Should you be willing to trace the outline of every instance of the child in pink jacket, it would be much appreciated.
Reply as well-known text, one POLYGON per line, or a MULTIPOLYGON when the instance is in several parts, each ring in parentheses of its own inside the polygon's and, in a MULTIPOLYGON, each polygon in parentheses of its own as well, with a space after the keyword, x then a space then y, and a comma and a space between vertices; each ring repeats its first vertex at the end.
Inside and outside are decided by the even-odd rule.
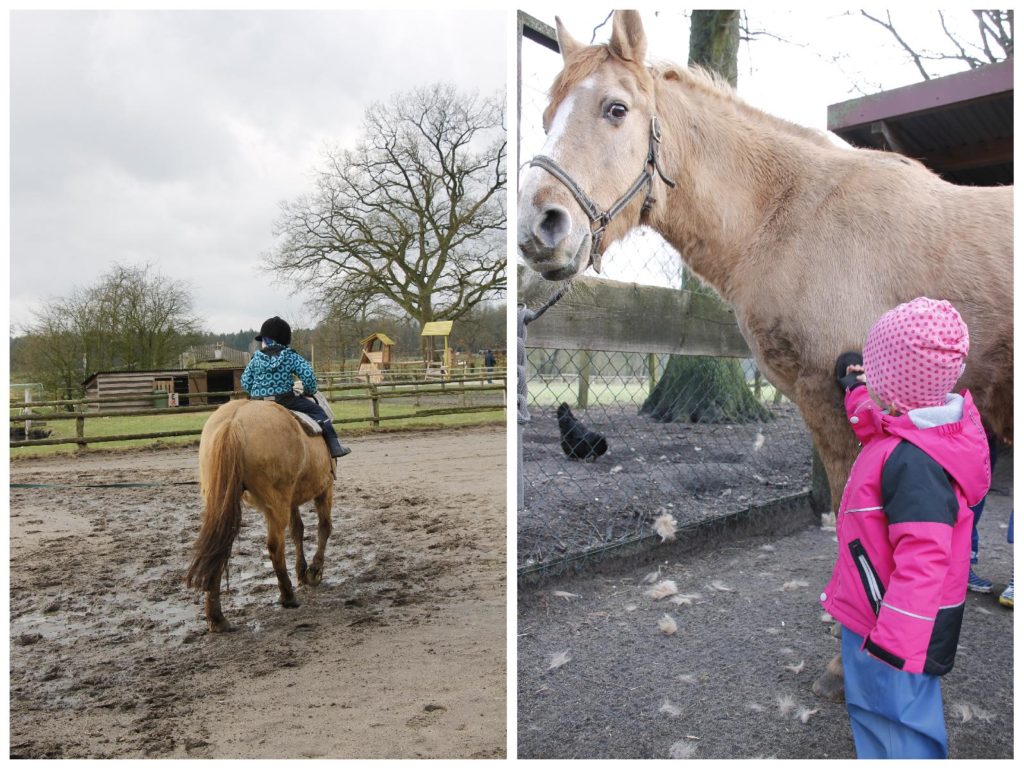
POLYGON ((862 446, 847 483, 837 516, 838 559, 831 579, 821 596, 822 606, 842 625, 842 651, 847 706, 858 758, 915 758, 946 757, 948 752, 939 677, 952 669, 963 615, 970 559, 971 507, 984 497, 990 485, 989 448, 979 414, 969 392, 951 393, 962 372, 969 347, 968 329, 951 303, 921 297, 888 311, 872 327, 865 343, 862 366, 856 353, 846 353, 837 360, 837 374, 851 426, 862 446))

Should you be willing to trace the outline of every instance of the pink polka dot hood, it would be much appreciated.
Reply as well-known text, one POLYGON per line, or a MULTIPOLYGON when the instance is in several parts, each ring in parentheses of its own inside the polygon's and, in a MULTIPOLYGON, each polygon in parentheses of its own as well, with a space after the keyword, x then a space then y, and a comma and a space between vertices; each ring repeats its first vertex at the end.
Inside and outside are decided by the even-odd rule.
POLYGON ((943 405, 963 372, 969 348, 968 329, 958 312, 948 301, 920 297, 896 307, 883 315, 870 330, 863 351, 865 375, 868 386, 887 407, 892 405, 902 412, 943 405))

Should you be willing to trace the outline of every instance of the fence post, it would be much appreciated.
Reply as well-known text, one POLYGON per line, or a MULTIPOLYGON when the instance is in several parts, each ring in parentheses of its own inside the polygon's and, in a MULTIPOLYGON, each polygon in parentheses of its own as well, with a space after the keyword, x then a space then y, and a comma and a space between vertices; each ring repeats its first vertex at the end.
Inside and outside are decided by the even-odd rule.
POLYGON ((648 395, 652 394, 657 382, 657 353, 649 353, 647 357, 648 389, 648 395))
POLYGON ((380 424, 379 396, 377 387, 373 384, 369 384, 370 398, 370 414, 373 425, 373 429, 378 429, 380 424))
MULTIPOLYGON (((76 417, 75 421, 76 425, 76 437, 80 439, 84 437, 84 433, 85 415, 76 417)), ((83 441, 78 441, 76 444, 76 451, 85 449, 88 445, 83 441)))
POLYGON ((460 392, 460 405, 464 408, 468 406, 467 399, 467 393, 465 385, 465 378, 461 378, 459 382, 460 392))
POLYGON ((577 406, 581 409, 587 409, 589 400, 589 391, 592 357, 590 350, 580 351, 579 382, 577 401, 577 406))

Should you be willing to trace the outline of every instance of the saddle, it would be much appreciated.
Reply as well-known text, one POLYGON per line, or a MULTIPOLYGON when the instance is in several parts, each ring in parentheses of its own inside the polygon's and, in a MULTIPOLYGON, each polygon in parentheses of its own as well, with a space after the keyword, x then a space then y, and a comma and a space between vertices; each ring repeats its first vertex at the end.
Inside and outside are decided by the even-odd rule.
MULTIPOLYGON (((322 435, 322 427, 310 415, 289 409, 289 411, 308 435, 315 436, 322 435)), ((307 395, 303 396, 314 400, 323 410, 329 419, 334 419, 333 412, 325 396, 322 393, 318 392, 311 396, 307 395)))

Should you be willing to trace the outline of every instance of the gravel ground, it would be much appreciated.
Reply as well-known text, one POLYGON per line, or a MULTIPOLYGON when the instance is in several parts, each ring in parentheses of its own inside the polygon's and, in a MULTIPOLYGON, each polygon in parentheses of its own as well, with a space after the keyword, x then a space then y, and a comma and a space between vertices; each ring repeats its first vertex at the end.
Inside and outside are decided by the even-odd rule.
MULTIPOLYGON (((668 544, 655 562, 627 562, 585 575, 520 588, 518 610, 518 757, 523 758, 854 758, 854 750, 844 706, 817 699, 810 686, 839 647, 816 600, 830 573, 835 550, 834 532, 812 525, 785 536, 751 536, 692 553, 668 544), (677 605, 645 595, 650 574, 673 581, 693 603, 677 605), (679 625, 676 633, 660 633, 657 621, 667 614, 679 625)), ((1006 542, 1006 526, 1012 504, 1012 455, 1001 459, 981 524, 982 562, 977 571, 996 582, 996 595, 970 594, 956 667, 943 681, 951 758, 1013 758, 1013 614, 995 599, 1012 574, 1012 546, 1006 542)))

